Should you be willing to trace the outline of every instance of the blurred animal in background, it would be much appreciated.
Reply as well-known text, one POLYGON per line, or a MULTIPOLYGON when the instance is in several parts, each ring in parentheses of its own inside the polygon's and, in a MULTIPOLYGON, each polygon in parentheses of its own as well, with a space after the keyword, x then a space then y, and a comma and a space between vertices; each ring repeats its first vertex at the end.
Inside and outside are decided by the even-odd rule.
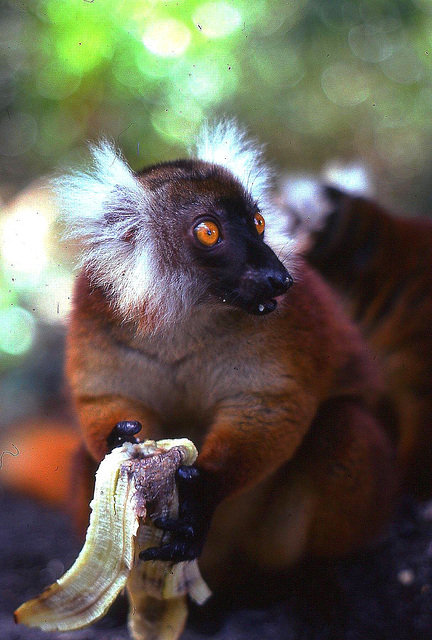
POLYGON ((282 201, 287 210, 292 232, 298 239, 308 263, 324 277, 338 293, 350 318, 360 329, 376 358, 385 383, 389 399, 388 411, 398 449, 398 474, 405 488, 422 498, 431 497, 432 470, 430 464, 432 397, 432 330, 432 225, 429 219, 401 218, 390 214, 365 195, 370 190, 366 179, 353 186, 348 183, 349 191, 343 191, 344 181, 340 175, 341 189, 311 181, 298 181, 296 189, 289 179, 282 190, 282 201))
MULTIPOLYGON (((159 164, 134 174, 119 153, 107 142, 93 148, 93 164, 87 172, 73 173, 58 182, 62 206, 69 220, 69 234, 82 245, 81 271, 76 283, 67 344, 67 376, 82 442, 69 458, 72 478, 68 501, 81 527, 86 527, 95 466, 111 448, 126 440, 187 436, 197 444, 200 453, 194 472, 178 476, 181 504, 179 521, 159 520, 156 524, 171 535, 165 545, 146 551, 145 559, 184 560, 199 556, 202 571, 212 587, 234 579, 233 568, 284 569, 308 553, 324 556, 343 554, 371 541, 390 517, 401 482, 428 496, 431 475, 426 458, 430 439, 431 293, 430 286, 432 234, 429 223, 394 219, 370 202, 334 189, 317 188, 306 216, 297 201, 283 197, 284 212, 277 213, 271 194, 271 178, 262 158, 262 150, 230 122, 203 131, 192 159, 159 164)), ((66 487, 66 473, 45 479, 66 487)), ((60 451, 63 442, 59 431, 53 435, 60 451)))

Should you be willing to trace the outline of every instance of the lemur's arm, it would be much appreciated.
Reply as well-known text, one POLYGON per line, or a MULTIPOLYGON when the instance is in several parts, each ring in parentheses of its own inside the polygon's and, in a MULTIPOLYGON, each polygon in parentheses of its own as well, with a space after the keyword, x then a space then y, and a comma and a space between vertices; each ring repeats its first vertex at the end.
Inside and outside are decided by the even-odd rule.
POLYGON ((81 274, 77 282, 74 300, 74 306, 69 328, 66 353, 66 371, 77 418, 86 448, 93 458, 98 462, 115 446, 126 440, 132 440, 139 431, 139 440, 160 438, 159 418, 151 408, 138 400, 134 395, 134 387, 137 377, 125 363, 128 352, 123 352, 116 342, 113 311, 102 291, 92 286, 85 275, 81 274), (131 422, 139 423, 139 425, 123 424, 131 422))
POLYGON ((198 466, 216 479, 219 499, 248 488, 276 470, 282 464, 291 459, 309 428, 319 401, 293 381, 289 393, 273 395, 264 394, 247 394, 226 401, 220 409, 205 441, 198 460, 198 466))
POLYGON ((204 544, 214 510, 222 499, 253 486, 292 458, 309 427, 316 410, 317 401, 296 384, 288 395, 246 394, 223 403, 205 440, 195 468, 180 468, 178 476, 180 502, 179 521, 161 518, 154 523, 172 534, 171 541, 159 548, 149 548, 140 555, 145 560, 154 559, 180 561, 199 556, 204 544))
POLYGON ((86 448, 98 462, 113 448, 120 445, 125 441, 133 441, 138 432, 140 440, 148 438, 153 439, 157 437, 156 419, 154 413, 147 407, 126 397, 116 395, 96 396, 92 397, 82 395, 75 399, 76 412, 86 448))

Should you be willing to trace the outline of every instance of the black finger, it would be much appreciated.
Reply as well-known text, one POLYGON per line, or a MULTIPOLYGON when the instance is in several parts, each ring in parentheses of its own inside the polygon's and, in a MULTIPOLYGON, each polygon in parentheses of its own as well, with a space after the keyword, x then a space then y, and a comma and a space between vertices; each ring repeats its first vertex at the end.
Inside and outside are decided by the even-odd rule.
POLYGON ((142 560, 146 561, 159 559, 159 557, 160 547, 150 547, 140 552, 139 557, 142 560))
POLYGON ((142 425, 137 421, 121 421, 115 425, 107 439, 107 446, 110 451, 117 447, 122 446, 124 442, 129 442, 135 444, 139 442, 135 435, 137 433, 142 429, 142 425))
POLYGON ((196 467, 184 465, 180 465, 177 471, 177 478, 182 481, 186 482, 190 482, 196 480, 200 475, 199 471, 196 467))
POLYGON ((134 436, 142 430, 142 424, 138 421, 120 421, 115 425, 114 429, 116 430, 116 434, 121 437, 122 436, 134 436))
POLYGON ((180 520, 176 520, 165 517, 158 517, 153 520, 153 524, 158 528, 168 532, 173 532, 189 539, 194 537, 194 530, 191 524, 185 522, 180 520))
POLYGON ((143 551, 139 555, 140 559, 144 561, 155 560, 178 562, 195 559, 193 558, 198 557, 192 547, 183 543, 174 542, 160 547, 151 547, 143 551))

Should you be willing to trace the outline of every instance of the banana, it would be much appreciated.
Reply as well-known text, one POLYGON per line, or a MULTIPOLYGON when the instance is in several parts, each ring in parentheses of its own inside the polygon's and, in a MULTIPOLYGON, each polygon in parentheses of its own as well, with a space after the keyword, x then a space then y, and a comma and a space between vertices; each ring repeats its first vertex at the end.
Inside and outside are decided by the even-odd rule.
POLYGON ((161 544, 163 532, 152 525, 145 505, 151 503, 151 517, 166 516, 176 518, 178 514, 178 498, 174 474, 180 465, 193 464, 197 455, 195 445, 186 439, 147 441, 137 444, 126 443, 106 456, 97 470, 94 496, 91 505, 92 511, 84 545, 75 563, 58 581, 49 587, 40 596, 21 605, 15 613, 16 621, 31 627, 38 627, 46 631, 68 631, 83 628, 103 617, 120 591, 126 587, 130 603, 128 626, 133 640, 177 640, 183 631, 187 617, 187 594, 200 605, 212 594, 201 577, 196 560, 173 565, 167 562, 142 562, 138 555, 143 549, 161 544))

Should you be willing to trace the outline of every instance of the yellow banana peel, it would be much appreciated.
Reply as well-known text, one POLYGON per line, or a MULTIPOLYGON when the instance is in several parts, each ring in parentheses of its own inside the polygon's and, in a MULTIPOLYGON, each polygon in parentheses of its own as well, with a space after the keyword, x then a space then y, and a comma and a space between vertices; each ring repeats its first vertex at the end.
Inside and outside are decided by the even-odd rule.
POLYGON ((174 475, 180 465, 192 465, 198 453, 192 442, 186 439, 147 441, 137 444, 126 443, 109 453, 101 463, 97 472, 90 521, 84 545, 75 563, 65 574, 39 596, 21 605, 14 614, 17 622, 47 631, 68 631, 83 628, 103 617, 119 593, 126 587, 130 603, 129 628, 133 640, 177 640, 183 631, 187 617, 187 594, 200 605, 212 594, 201 576, 196 560, 174 564, 161 561, 144 562, 139 559, 139 553, 146 548, 160 545, 163 532, 152 525, 149 517, 167 516, 175 519, 178 514, 178 498, 174 475), (149 503, 153 512, 147 514, 149 503))

